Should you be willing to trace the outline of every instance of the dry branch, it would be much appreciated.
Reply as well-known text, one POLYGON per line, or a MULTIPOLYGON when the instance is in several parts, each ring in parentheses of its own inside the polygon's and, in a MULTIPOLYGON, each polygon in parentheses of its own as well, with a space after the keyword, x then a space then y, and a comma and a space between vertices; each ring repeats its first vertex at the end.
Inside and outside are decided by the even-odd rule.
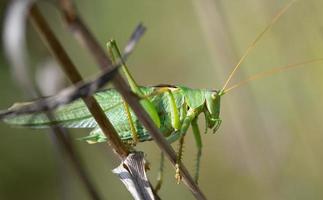
MULTIPOLYGON (((5 50, 7 54, 7 57, 11 63, 12 73, 21 89, 28 96, 36 97, 40 95, 40 93, 37 88, 32 82, 29 76, 28 55, 25 40, 25 29, 27 16, 30 8, 33 3, 33 0, 27 0, 21 1, 17 0, 10 3, 6 14, 4 30, 4 38, 5 50)), ((69 158, 73 167, 83 183, 92 200, 100 200, 101 198, 90 178, 86 171, 82 162, 73 145, 70 140, 69 135, 66 130, 58 126, 51 127, 51 138, 54 142, 56 148, 69 158)), ((45 114, 49 120, 53 118, 51 111, 46 111, 45 114)))
MULTIPOLYGON (((79 16, 74 6, 73 1, 69 0, 59 0, 60 6, 63 14, 68 25, 75 35, 75 36, 89 51, 95 59, 98 64, 102 70, 111 69, 112 65, 110 60, 103 49, 99 44, 88 28, 79 16)), ((144 110, 140 104, 137 98, 133 96, 129 87, 121 76, 120 74, 116 74, 112 81, 111 81, 120 94, 121 94, 134 111, 136 115, 151 135, 154 140, 158 145, 160 149, 164 152, 173 165, 175 166, 177 158, 176 153, 157 128, 149 116, 144 110)), ((186 168, 181 163, 180 167, 180 171, 183 177, 183 180, 193 194, 197 199, 206 199, 206 198, 191 176, 186 168)))
MULTIPOLYGON (((80 74, 60 43, 54 34, 41 14, 38 8, 34 5, 30 11, 30 17, 34 25, 37 29, 41 36, 44 42, 48 47, 52 53, 60 63, 65 73, 72 82, 74 84, 82 84, 83 80, 80 74)), ((117 133, 100 106, 97 102, 94 97, 88 95, 82 97, 83 101, 101 129, 108 139, 108 142, 119 157, 122 161, 127 159, 129 152, 128 148, 124 144, 119 137, 117 133)), ((153 194, 148 180, 145 173, 140 173, 143 171, 134 171, 130 174, 135 177, 140 177, 145 178, 148 182, 148 188, 142 191, 138 181, 133 181, 135 188, 130 192, 134 196, 138 196, 146 197, 144 199, 156 199, 160 198, 158 196, 153 194)), ((129 55, 133 49, 137 41, 145 30, 142 25, 138 27, 132 36, 128 50, 127 55, 129 55)), ((42 105, 50 105, 43 101, 42 105)), ((113 71, 117 73, 117 68, 113 71)), ((68 97, 63 99, 70 99, 72 99, 68 97)), ((139 165, 143 163, 140 161, 139 165)), ((116 73, 109 73, 114 74, 116 73)))
MULTIPOLYGON (((132 108, 139 119, 151 135, 154 140, 170 160, 173 165, 175 166, 177 158, 175 151, 165 139, 162 134, 154 124, 149 116, 141 106, 137 98, 131 91, 129 87, 116 68, 119 65, 113 66, 102 47, 101 47, 87 27, 79 17, 71 1, 67 0, 61 0, 60 5, 67 23, 77 38, 90 52, 104 73, 97 79, 89 83, 79 83, 82 78, 78 75, 70 78, 73 83, 77 83, 79 86, 75 89, 67 89, 61 94, 68 98, 63 98, 63 103, 82 96, 87 101, 91 101, 86 104, 93 109, 93 105, 97 105, 91 113, 96 116, 96 118, 100 127, 108 137, 116 151, 121 158, 125 158, 129 154, 113 129, 107 121, 106 117, 100 108, 89 95, 93 94, 96 90, 104 85, 110 79, 118 91, 132 108), (112 136, 110 135, 112 130, 112 136)), ((74 72, 75 68, 71 62, 65 59, 69 59, 66 53, 64 54, 61 48, 57 46, 53 39, 54 35, 50 35, 49 32, 41 33, 49 46, 52 45, 51 50, 60 49, 60 52, 53 52, 57 59, 61 59, 61 64, 67 64, 66 74, 67 73, 79 74, 74 72)), ((179 167, 184 182, 196 198, 197 199, 207 199, 204 195, 184 166, 181 163, 179 167)), ((62 103, 61 99, 57 99, 57 96, 50 99, 40 100, 37 109, 51 109, 58 105, 57 102, 62 103)), ((5 115, 30 112, 35 110, 35 105, 30 105, 23 108, 9 111, 1 114, 0 118, 5 115)), ((31 16, 35 24, 41 23, 37 25, 41 32, 45 27, 40 28, 43 24, 44 21, 36 21, 40 19, 38 10, 34 8, 32 9, 31 16)), ((128 56, 127 51, 125 57, 128 56)))

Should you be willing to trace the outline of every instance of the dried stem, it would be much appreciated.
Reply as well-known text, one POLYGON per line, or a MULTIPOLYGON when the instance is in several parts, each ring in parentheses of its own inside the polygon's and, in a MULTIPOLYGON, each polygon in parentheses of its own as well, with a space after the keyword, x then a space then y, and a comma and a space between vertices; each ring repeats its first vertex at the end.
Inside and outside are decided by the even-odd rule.
MULTIPOLYGON (((64 134, 64 130, 60 127, 54 126, 50 128, 55 136, 55 137, 58 141, 58 143, 60 146, 67 154, 82 181, 85 186, 86 189, 93 200, 98 200, 102 199, 99 194, 95 186, 89 177, 88 173, 85 170, 82 163, 80 158, 77 153, 76 153, 74 148, 68 137, 67 138, 64 134)), ((49 119, 54 118, 48 113, 50 112, 46 112, 47 115, 49 119)))
MULTIPOLYGON (((89 51, 95 59, 98 64, 102 70, 111 69, 112 63, 101 46, 99 44, 82 20, 83 19, 79 18, 76 10, 71 0, 60 0, 59 2, 62 11, 65 17, 66 22, 75 35, 80 41, 89 51)), ((177 158, 175 151, 173 149, 163 136, 163 135, 157 128, 149 116, 144 110, 137 99, 133 96, 129 87, 119 73, 111 80, 115 87, 118 91, 124 98, 131 107, 141 122, 143 124, 159 147, 166 155, 173 165, 175 166, 177 158)), ((206 198, 189 173, 185 166, 180 165, 180 171, 183 177, 184 182, 196 198, 197 199, 206 199, 206 198)))
MULTIPOLYGON (((30 11, 30 17, 34 25, 37 29, 41 36, 43 40, 48 47, 52 53, 60 63, 60 65, 68 77, 74 84, 79 84, 84 82, 80 74, 62 46, 54 34, 41 14, 38 8, 34 5, 30 11)), ((97 102, 94 97, 90 96, 82 98, 86 105, 98 124, 105 135, 107 136, 109 143, 122 161, 128 156, 129 152, 128 148, 123 144, 114 128, 106 116, 104 112, 100 106, 97 102)), ((144 31, 143 27, 139 26, 138 28, 142 31, 144 31)), ((160 199, 157 194, 154 194, 156 199, 160 199)), ((131 54, 131 47, 127 54, 131 54)), ((133 45, 133 40, 130 40, 132 43, 133 45)))
MULTIPOLYGON (((80 74, 55 36, 36 6, 35 4, 30 11, 30 17, 34 25, 42 37, 44 42, 49 48, 52 53, 57 59, 60 63, 60 65, 72 83, 76 84, 84 81, 80 74)), ((90 96, 82 98, 91 113, 103 132, 107 137, 110 144, 119 156, 123 159, 127 156, 129 152, 128 150, 121 140, 110 122, 107 118, 104 112, 100 106, 97 102, 94 97, 90 96)))
MULTIPOLYGON (((12 1, 8 9, 7 15, 5 29, 4 31, 12 35, 6 35, 5 39, 7 40, 5 48, 8 54, 7 55, 11 63, 14 70, 13 73, 19 85, 24 92, 28 91, 27 95, 30 96, 30 95, 34 98, 39 96, 40 92, 36 86, 32 82, 29 78, 26 72, 28 68, 27 54, 24 35, 25 33, 25 27, 27 15, 33 2, 28 0, 24 1, 12 1), (17 30, 19 33, 15 34, 17 30), (20 44, 18 46, 14 44, 20 44), (16 43, 14 42, 19 41, 16 43)), ((81 160, 69 138, 67 131, 61 127, 57 126, 52 126, 50 130, 51 130, 51 135, 55 143, 70 160, 72 165, 76 171, 76 172, 85 186, 92 200, 100 200, 101 198, 94 185, 87 174, 83 164, 81 160)), ((43 113, 48 117, 49 120, 54 119, 52 114, 49 110, 43 113)))

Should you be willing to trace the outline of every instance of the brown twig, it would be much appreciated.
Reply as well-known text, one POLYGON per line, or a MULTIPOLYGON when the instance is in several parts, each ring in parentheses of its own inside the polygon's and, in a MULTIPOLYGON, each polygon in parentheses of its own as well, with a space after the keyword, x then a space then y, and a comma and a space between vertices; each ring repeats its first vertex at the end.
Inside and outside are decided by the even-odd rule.
MULTIPOLYGON (((73 165, 82 181, 85 186, 86 189, 93 200, 98 200, 102 199, 99 194, 93 183, 89 177, 88 173, 85 170, 81 161, 81 160, 75 150, 69 138, 64 135, 64 132, 62 128, 58 126, 54 126, 50 128, 55 136, 55 137, 59 142, 60 147, 66 152, 72 162, 73 165)), ((47 115, 49 119, 54 118, 48 112, 47 115)))
MULTIPOLYGON (((87 97, 92 95, 104 86, 108 82, 109 82, 116 73, 119 65, 116 65, 114 70, 110 71, 106 71, 101 74, 95 79, 91 81, 78 83, 61 90, 58 94, 52 96, 39 98, 32 102, 25 104, 20 105, 19 103, 14 105, 8 109, 0 111, 0 120, 4 120, 8 117, 20 115, 25 114, 30 114, 53 110, 59 106, 67 104, 77 99, 87 97)), ((51 125, 60 125, 57 123, 55 121, 51 121, 51 125)))
MULTIPOLYGON (((26 94, 27 96, 31 96, 34 98, 39 97, 41 93, 38 89, 32 82, 29 76, 28 71, 28 56, 27 49, 25 43, 25 26, 28 13, 33 2, 32 0, 27 1, 12 1, 8 9, 6 16, 5 22, 6 22, 4 31, 5 33, 5 48, 8 58, 11 63, 11 67, 14 69, 12 72, 20 87, 26 94), (19 41, 18 43, 15 41, 19 41)), ((86 171, 83 164, 80 159, 74 147, 69 138, 67 131, 61 127, 56 126, 54 127, 50 127, 51 133, 52 138, 58 150, 62 150, 62 153, 68 157, 81 180, 84 184, 92 200, 99 200, 101 199, 86 171)), ((53 117, 50 111, 43 112, 49 120, 54 118, 53 117)))
MULTIPOLYGON (((48 47, 52 53, 60 63, 63 70, 70 80, 75 84, 79 84, 83 83, 83 80, 75 65, 74 65, 64 49, 54 34, 41 14, 39 10, 34 4, 30 11, 30 17, 34 25, 40 34, 44 42, 48 47)), ((121 160, 125 160, 129 153, 128 149, 120 139, 117 133, 100 106, 97 102, 94 97, 90 96, 82 97, 82 98, 90 112, 94 118, 101 129, 108 139, 109 143, 112 147, 121 160)), ((134 46, 133 45, 134 42, 133 37, 138 37, 138 35, 133 35, 130 41, 132 45, 127 53, 130 54, 134 46)), ((145 30, 143 26, 138 26, 139 36, 145 30)), ((160 199, 157 194, 154 194, 156 199, 160 199)), ((137 33, 137 31, 134 32, 137 33)))
MULTIPOLYGON (((52 53, 56 58, 59 61, 60 65, 71 82, 75 84, 83 82, 83 79, 78 71, 75 66, 69 58, 63 47, 62 47, 50 28, 35 5, 34 4, 30 11, 30 17, 34 25, 37 29, 43 39, 44 42, 49 48, 52 53)), ((91 113, 104 134, 106 135, 110 144, 117 154, 119 156, 123 159, 128 155, 129 151, 121 140, 110 122, 107 118, 104 112, 100 106, 97 102, 92 96, 82 98, 91 113)))
MULTIPOLYGON (((68 25, 75 35, 80 41, 89 51, 95 59, 98 64, 102 70, 111 69, 112 65, 111 61, 105 53, 105 52, 94 37, 82 20, 78 15, 76 10, 71 0, 59 0, 60 6, 66 21, 68 25)), ((176 153, 157 128, 149 116, 144 110, 137 99, 132 95, 129 87, 125 81, 120 74, 116 74, 112 81, 115 87, 118 91, 124 98, 131 107, 141 122, 143 124, 159 147, 166 155, 170 159, 171 163, 175 166, 177 158, 176 153)), ((197 199, 206 199, 206 198, 189 173, 185 166, 180 165, 180 171, 184 182, 196 198, 197 199)))

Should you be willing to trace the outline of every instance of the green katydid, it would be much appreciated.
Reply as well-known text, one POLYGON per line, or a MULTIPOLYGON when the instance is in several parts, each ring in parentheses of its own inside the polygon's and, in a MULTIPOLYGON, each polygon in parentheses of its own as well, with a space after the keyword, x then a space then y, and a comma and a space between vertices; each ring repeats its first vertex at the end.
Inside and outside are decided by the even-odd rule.
MULTIPOLYGON (((215 134, 221 124, 220 113, 220 107, 221 97, 232 89, 236 88, 249 81, 285 70, 291 68, 310 63, 322 61, 322 59, 312 60, 283 67, 273 68, 275 69, 251 77, 229 88, 227 86, 234 74, 248 54, 265 32, 267 32, 271 27, 293 2, 286 6, 275 16, 270 24, 264 29, 250 46, 234 68, 221 90, 193 89, 182 86, 161 85, 153 87, 139 87, 134 80, 129 72, 127 67, 124 62, 122 68, 132 90, 137 95, 141 98, 141 103, 158 127, 170 143, 177 141, 181 142, 180 143, 178 154, 178 163, 181 162, 182 152, 182 148, 184 141, 184 137, 189 127, 192 126, 198 152, 197 157, 195 179, 198 180, 198 175, 202 150, 202 142, 199 127, 197 121, 198 116, 203 113, 205 117, 206 129, 212 129, 215 134)), ((42 128, 47 127, 53 124, 58 124, 64 127, 71 128, 93 128, 88 137, 81 138, 90 143, 106 142, 106 138, 85 106, 82 100, 77 100, 69 104, 61 106, 54 111, 55 121, 49 121, 44 114, 27 114, 6 118, 5 121, 11 124, 36 128, 42 128)), ((94 96, 99 103, 121 138, 124 142, 132 144, 151 140, 151 137, 117 91, 113 89, 108 89, 104 91, 97 92, 94 96)), ((108 44, 108 51, 113 61, 119 60, 121 56, 115 41, 111 40, 108 44)), ((177 169, 176 176, 179 181, 180 176, 177 169)))

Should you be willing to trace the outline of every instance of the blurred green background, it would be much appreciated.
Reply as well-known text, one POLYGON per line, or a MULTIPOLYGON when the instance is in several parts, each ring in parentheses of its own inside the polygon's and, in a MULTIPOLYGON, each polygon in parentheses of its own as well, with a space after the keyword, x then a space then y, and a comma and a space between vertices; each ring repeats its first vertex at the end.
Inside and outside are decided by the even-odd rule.
MULTIPOLYGON (((221 113, 223 123, 216 135, 208 134, 202 136, 204 146, 200 177, 200 186, 209 199, 260 199, 264 200, 275 199, 323 199, 323 152, 322 148, 323 140, 323 83, 322 78, 323 64, 315 64, 293 70, 248 84, 224 96, 222 100, 221 113)), ((153 85, 163 83, 184 85, 194 88, 205 88, 220 89, 232 68, 247 47, 270 21, 274 14, 289 1, 246 0, 242 1, 214 0, 188 1, 183 0, 145 1, 92 1, 76 0, 79 11, 103 46, 108 39, 113 37, 123 46, 138 22, 143 22, 149 29, 128 62, 132 73, 138 82, 143 85, 153 85)), ((51 141, 47 130, 33 130, 22 128, 13 128, 0 122, 0 199, 65 199, 90 199, 67 161, 63 161, 68 167, 61 179, 57 155, 51 141)), ((270 68, 315 58, 323 58, 323 2, 319 0, 301 0, 296 2, 265 36, 243 64, 232 83, 270 68)), ((92 145, 73 140, 85 164, 99 191, 105 199, 132 199, 125 188, 111 170, 120 163, 106 144, 92 145)), ((44 2, 39 5, 60 39, 85 77, 90 77, 99 72, 93 60, 68 32, 55 6, 44 2)), ((3 110, 14 102, 26 100, 13 79, 1 45, 0 58, 0 87, 1 93, 0 106, 3 110)), ((166 160, 165 181, 160 194, 163 199, 195 199, 183 184, 177 185, 174 178, 174 170, 166 160)), ((31 63, 41 63, 50 56, 33 28, 29 27, 27 38, 31 56, 31 63)), ((159 150, 152 141, 137 146, 146 153, 152 169, 149 173, 150 180, 154 181, 159 163, 159 150)), ((188 134, 185 146, 184 163, 193 172, 196 152, 192 134, 188 134)), ((72 137, 76 138, 87 134, 88 130, 72 130, 72 137)), ((1 2, 1 19, 3 20, 6 3, 1 2)), ((201 117, 201 127, 204 128, 203 117, 201 117)))

